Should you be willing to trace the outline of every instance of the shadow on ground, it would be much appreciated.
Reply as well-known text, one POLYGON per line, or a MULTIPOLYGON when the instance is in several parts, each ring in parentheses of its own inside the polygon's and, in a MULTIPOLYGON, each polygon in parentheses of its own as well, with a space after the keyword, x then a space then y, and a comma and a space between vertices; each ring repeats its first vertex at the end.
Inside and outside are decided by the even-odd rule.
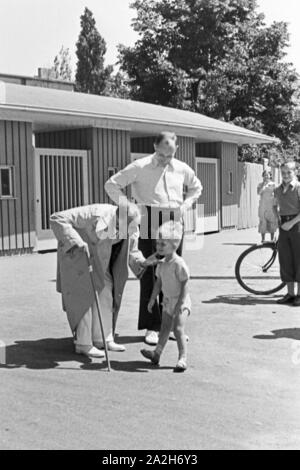
MULTIPOLYGON (((155 366, 148 362, 140 360, 130 361, 116 361, 112 360, 114 361, 110 361, 111 369, 116 371, 131 372, 137 372, 144 373, 150 370, 155 370, 159 371, 164 370, 172 370, 174 367, 166 366, 155 366)), ((81 369, 86 370, 92 370, 96 371, 103 370, 107 370, 107 366, 106 361, 102 362, 103 363, 97 362, 91 362, 88 364, 84 364, 80 366, 81 369)))
POLYGON ((227 243, 222 243, 222 245, 235 246, 253 246, 257 244, 255 243, 233 243, 225 242, 227 243))
POLYGON ((130 344, 144 342, 144 336, 120 336, 117 334, 115 335, 116 341, 117 343, 127 345, 125 344, 130 344))
MULTIPOLYGON (((52 369, 56 368, 63 369, 72 369, 77 370, 79 369, 66 363, 79 363, 80 369, 93 371, 98 370, 107 370, 107 365, 106 360, 91 360, 90 358, 80 355, 74 353, 73 338, 44 338, 32 341, 24 340, 17 341, 13 344, 6 347, 5 352, 5 364, 0 364, 0 368, 11 369, 17 369, 23 367, 30 369, 41 370, 52 369)), ((128 372, 147 372, 151 369, 163 370, 168 369, 172 369, 172 367, 155 367, 149 362, 141 360, 127 361, 118 361, 114 360, 110 361, 112 370, 128 372)), ((143 336, 123 337, 118 338, 118 343, 126 344, 142 342, 143 336)), ((114 354, 118 354, 122 360, 120 353, 110 353, 110 357, 114 354)))
POLYGON ((247 305, 251 306, 255 305, 272 304, 276 305, 276 299, 281 296, 267 297, 257 297, 246 295, 242 296, 238 295, 220 295, 212 299, 206 301, 202 301, 202 303, 207 304, 220 304, 243 305, 247 305))
POLYGON ((298 340, 300 341, 300 328, 286 328, 288 329, 284 329, 272 330, 271 333, 273 334, 265 335, 256 335, 253 337, 254 339, 269 340, 281 339, 283 338, 287 339, 298 340))
POLYGON ((37 340, 25 340, 15 341, 15 343, 6 347, 6 353, 5 364, 0 365, 3 368, 15 368, 24 367, 32 369, 50 369, 58 367, 61 362, 66 362, 75 361, 83 364, 91 362, 89 358, 74 354, 73 338, 44 338, 37 340))

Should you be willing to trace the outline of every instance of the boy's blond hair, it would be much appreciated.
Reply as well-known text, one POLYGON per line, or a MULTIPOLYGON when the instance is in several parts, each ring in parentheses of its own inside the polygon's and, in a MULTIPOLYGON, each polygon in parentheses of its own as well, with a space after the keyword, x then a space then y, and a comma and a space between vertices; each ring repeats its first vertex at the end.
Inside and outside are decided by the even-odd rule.
POLYGON ((283 168, 287 168, 293 171, 296 171, 297 167, 296 161, 292 160, 288 161, 287 161, 281 164, 280 168, 282 169, 283 168))
POLYGON ((179 222, 169 221, 164 223, 163 223, 158 230, 158 234, 157 238, 167 240, 171 242, 176 249, 180 244, 182 238, 183 232, 183 228, 181 223, 179 222))

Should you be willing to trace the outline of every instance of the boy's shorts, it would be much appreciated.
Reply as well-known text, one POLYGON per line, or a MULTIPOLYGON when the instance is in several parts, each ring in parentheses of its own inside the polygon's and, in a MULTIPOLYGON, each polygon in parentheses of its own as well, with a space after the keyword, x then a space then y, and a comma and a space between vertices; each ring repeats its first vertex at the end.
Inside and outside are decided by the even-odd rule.
MULTIPOLYGON (((168 298, 164 297, 163 299, 162 306, 162 312, 167 314, 172 317, 176 316, 175 315, 175 308, 178 301, 178 297, 174 298, 168 298)), ((182 313, 184 310, 188 310, 188 315, 190 315, 191 311, 191 301, 189 296, 187 296, 185 304, 182 307, 182 313)))

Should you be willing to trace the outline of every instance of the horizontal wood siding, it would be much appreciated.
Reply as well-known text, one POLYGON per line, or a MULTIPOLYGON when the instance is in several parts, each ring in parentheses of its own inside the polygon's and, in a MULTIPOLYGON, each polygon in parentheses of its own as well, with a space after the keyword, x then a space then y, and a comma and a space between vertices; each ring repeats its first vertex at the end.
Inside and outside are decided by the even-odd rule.
POLYGON ((227 228, 236 227, 238 223, 238 200, 239 196, 238 191, 238 156, 237 154, 238 148, 236 144, 224 143, 220 144, 221 166, 221 209, 222 207, 221 218, 222 228, 227 228), (229 175, 232 171, 232 176, 233 190, 231 194, 229 191, 229 175))
POLYGON ((14 198, 8 199, 0 199, 0 253, 27 252, 32 250, 35 245, 35 220, 34 197, 34 169, 32 139, 32 128, 31 123, 7 121, 0 121, 0 165, 10 165, 14 166, 14 198))

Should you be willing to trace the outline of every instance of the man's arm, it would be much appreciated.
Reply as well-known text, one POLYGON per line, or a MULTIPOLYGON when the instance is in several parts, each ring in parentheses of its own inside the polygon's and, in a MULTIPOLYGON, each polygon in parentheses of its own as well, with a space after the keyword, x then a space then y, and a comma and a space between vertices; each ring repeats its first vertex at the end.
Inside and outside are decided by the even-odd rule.
POLYGON ((195 173, 191 168, 187 166, 187 170, 186 168, 184 183, 187 187, 187 191, 185 199, 183 203, 182 208, 186 209, 190 208, 193 204, 200 196, 202 192, 203 187, 200 181, 195 174, 195 173))
POLYGON ((296 217, 291 220, 286 222, 281 225, 281 228, 286 231, 289 231, 293 226, 299 222, 300 222, 300 212, 296 217))
POLYGON ((51 215, 50 220, 50 225, 53 232, 58 241, 61 245, 64 252, 67 252, 76 246, 80 248, 82 247, 86 248, 86 244, 80 236, 75 227, 80 228, 84 225, 84 220, 78 214, 71 210, 71 211, 60 212, 51 215))
POLYGON ((108 180, 106 181, 105 186, 105 190, 109 197, 118 205, 126 205, 130 204, 126 196, 122 190, 124 188, 131 184, 135 181, 137 174, 137 168, 135 164, 131 163, 123 169, 114 175, 108 180))
POLYGON ((273 202, 273 212, 275 216, 278 221, 279 223, 280 221, 279 211, 278 204, 278 200, 276 196, 276 193, 274 193, 273 202))
POLYGON ((130 236, 129 241, 129 266, 136 277, 140 278, 142 275, 145 267, 144 262, 145 262, 145 258, 140 250, 139 251, 138 245, 139 231, 138 227, 136 227, 136 231, 130 236))

